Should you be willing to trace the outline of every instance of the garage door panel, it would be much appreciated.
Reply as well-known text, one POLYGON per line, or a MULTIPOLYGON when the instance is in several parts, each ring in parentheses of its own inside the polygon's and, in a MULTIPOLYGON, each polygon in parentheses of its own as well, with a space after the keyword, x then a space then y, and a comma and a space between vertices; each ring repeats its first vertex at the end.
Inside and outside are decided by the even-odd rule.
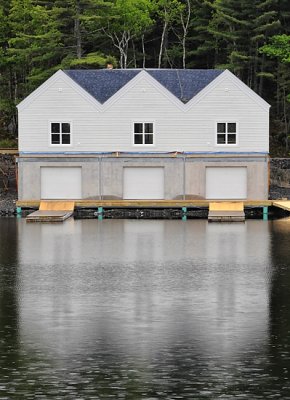
POLYGON ((164 168, 156 167, 129 167, 123 169, 123 199, 164 199, 164 168))
POLYGON ((247 167, 206 167, 206 199, 247 199, 247 167))
POLYGON ((81 178, 81 167, 41 167, 41 199, 82 199, 81 178))

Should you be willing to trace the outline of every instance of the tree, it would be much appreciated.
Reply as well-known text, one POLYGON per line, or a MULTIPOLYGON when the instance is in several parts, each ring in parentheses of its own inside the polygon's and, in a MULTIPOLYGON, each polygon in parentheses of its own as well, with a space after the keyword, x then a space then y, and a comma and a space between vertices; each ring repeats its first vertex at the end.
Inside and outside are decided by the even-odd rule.
POLYGON ((12 97, 12 89, 10 84, 11 80, 11 70, 7 58, 7 53, 8 43, 10 36, 10 29, 8 23, 8 17, 10 6, 10 1, 5 1, 3 0, 0 5, 0 72, 1 70, 0 79, 0 134, 4 136, 9 132, 14 133, 16 129, 15 112, 15 106, 13 101, 11 101, 12 97))
POLYGON ((119 51, 119 63, 121 68, 127 68, 128 64, 128 55, 129 43, 134 39, 141 36, 153 23, 153 20, 151 14, 153 6, 150 0, 116 0, 114 4, 111 8, 107 23, 103 28, 104 33, 109 37, 113 45, 119 51))
POLYGON ((284 131, 285 145, 287 152, 289 148, 289 133, 290 115, 289 117, 290 109, 290 74, 289 70, 290 60, 290 35, 282 34, 284 35, 276 35, 269 39, 269 43, 261 47, 260 52, 272 58, 277 59, 278 65, 276 75, 277 90, 276 91, 276 115, 281 115, 283 120, 284 127, 284 131))
POLYGON ((167 53, 168 44, 167 41, 167 37, 169 29, 176 20, 183 12, 183 5, 177 0, 158 0, 156 4, 157 8, 157 15, 162 25, 162 30, 160 44, 159 48, 158 63, 158 68, 161 68, 163 60, 163 56, 167 53))
POLYGON ((60 35, 56 24, 45 7, 38 5, 34 5, 32 0, 12 0, 9 18, 9 24, 11 32, 11 36, 8 42, 7 57, 9 62, 13 68, 15 73, 15 93, 14 100, 16 101, 27 93, 27 89, 32 89, 52 73, 49 71, 53 68, 59 50, 61 46, 60 35))
POLYGON ((178 39, 182 49, 182 67, 186 69, 186 58, 187 50, 186 46, 187 42, 187 38, 189 31, 191 19, 192 6, 191 1, 193 0, 181 0, 179 1, 180 5, 176 8, 178 8, 178 13, 179 13, 178 17, 176 21, 177 26, 176 28, 173 24, 172 29, 174 33, 178 39))
POLYGON ((190 29, 187 41, 189 50, 187 52, 189 60, 188 65, 200 68, 213 68, 217 63, 216 56, 217 42, 216 37, 211 33, 210 27, 215 10, 213 6, 213 0, 192 0, 192 18, 190 22, 190 29))

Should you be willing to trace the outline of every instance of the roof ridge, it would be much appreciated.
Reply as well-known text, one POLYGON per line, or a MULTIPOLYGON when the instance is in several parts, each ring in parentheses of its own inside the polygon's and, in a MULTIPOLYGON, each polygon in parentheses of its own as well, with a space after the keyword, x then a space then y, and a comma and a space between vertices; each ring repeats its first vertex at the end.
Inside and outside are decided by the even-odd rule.
POLYGON ((102 104, 104 103, 125 86, 134 78, 143 71, 147 73, 167 90, 183 103, 187 103, 225 70, 209 69, 175 69, 169 68, 165 69, 153 68, 112 69, 104 69, 90 69, 64 70, 63 72, 72 79, 102 104))

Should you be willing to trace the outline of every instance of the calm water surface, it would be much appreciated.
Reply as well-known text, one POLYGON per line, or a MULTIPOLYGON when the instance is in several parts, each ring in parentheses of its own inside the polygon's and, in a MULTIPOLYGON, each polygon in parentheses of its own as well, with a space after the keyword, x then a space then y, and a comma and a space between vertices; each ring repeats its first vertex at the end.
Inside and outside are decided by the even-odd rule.
POLYGON ((24 219, 2 218, 0 222, 0 399, 68 399, 75 400, 98 399, 154 400, 171 399, 290 399, 290 219, 272 221, 249 220, 245 223, 223 224, 209 224, 206 220, 174 221, 107 220, 69 220, 62 224, 27 224, 24 219))

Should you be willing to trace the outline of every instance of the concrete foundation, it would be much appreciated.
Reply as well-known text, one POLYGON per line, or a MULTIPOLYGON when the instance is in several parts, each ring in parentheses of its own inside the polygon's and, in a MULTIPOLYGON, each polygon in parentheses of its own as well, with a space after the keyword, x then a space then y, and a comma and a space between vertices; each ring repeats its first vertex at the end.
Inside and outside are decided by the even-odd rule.
POLYGON ((112 156, 47 156, 35 157, 26 155, 18 157, 18 192, 19 200, 32 200, 41 198, 41 167, 82 167, 82 199, 123 199, 123 168, 128 167, 164 167, 164 187, 165 199, 204 199, 206 195, 205 191, 206 185, 206 167, 247 167, 247 200, 260 200, 268 198, 269 175, 268 170, 268 157, 260 155, 238 156, 210 155, 180 155, 120 156, 116 155, 112 156))

